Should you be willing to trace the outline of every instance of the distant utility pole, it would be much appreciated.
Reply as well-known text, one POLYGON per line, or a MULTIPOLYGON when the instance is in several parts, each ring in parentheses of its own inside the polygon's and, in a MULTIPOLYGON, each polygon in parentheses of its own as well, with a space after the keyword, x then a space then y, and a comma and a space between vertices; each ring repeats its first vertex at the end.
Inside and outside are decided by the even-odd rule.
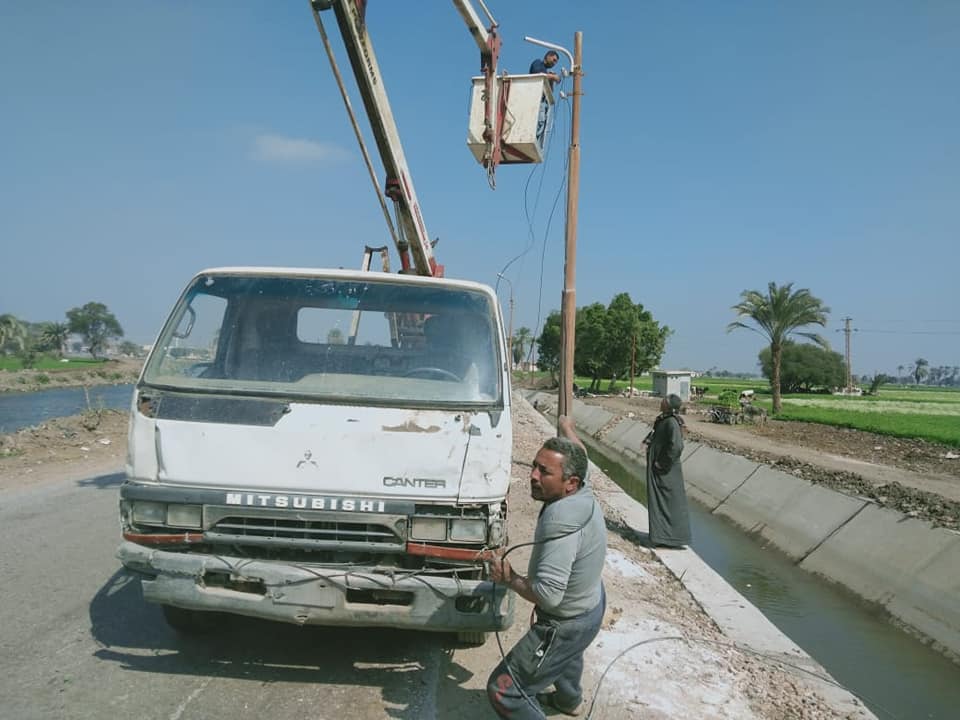
POLYGON ((851 328, 852 317, 846 317, 841 319, 846 323, 843 331, 845 335, 845 350, 846 372, 846 388, 848 394, 852 394, 853 388, 852 360, 851 355, 851 334, 857 329, 851 328))

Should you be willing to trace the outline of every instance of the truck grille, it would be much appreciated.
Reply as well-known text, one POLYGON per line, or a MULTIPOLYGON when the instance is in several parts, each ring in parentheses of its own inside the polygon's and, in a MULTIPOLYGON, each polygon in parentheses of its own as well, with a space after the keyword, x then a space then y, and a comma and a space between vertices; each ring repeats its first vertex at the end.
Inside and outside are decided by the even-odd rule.
POLYGON ((352 517, 333 515, 326 517, 320 512, 314 517, 304 518, 302 512, 291 518, 285 513, 268 512, 260 513, 238 513, 234 507, 227 513, 222 511, 211 513, 222 517, 207 518, 212 522, 204 533, 205 541, 210 542, 265 546, 388 552, 402 552, 405 548, 405 539, 389 523, 398 519, 392 516, 372 518, 368 516, 352 517), (363 522, 374 519, 380 522, 363 522))

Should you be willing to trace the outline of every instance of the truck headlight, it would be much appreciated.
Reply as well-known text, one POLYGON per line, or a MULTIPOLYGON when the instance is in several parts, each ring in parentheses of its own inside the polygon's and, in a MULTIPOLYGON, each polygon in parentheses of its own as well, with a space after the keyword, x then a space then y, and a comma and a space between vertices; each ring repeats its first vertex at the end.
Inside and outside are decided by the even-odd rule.
POLYGON ((152 525, 165 525, 166 519, 167 505, 163 503, 148 501, 134 501, 132 511, 132 518, 134 523, 152 525))
POLYGON ((486 541, 487 530, 486 521, 483 519, 471 519, 459 518, 451 521, 450 534, 450 539, 454 541, 469 542, 482 542, 486 541))
POLYGON ((178 528, 199 529, 202 527, 202 505, 169 504, 167 508, 166 521, 169 526, 178 528))
POLYGON ((411 539, 418 540, 422 540, 441 541, 446 540, 447 530, 447 520, 444 518, 422 517, 413 517, 411 524, 411 539))

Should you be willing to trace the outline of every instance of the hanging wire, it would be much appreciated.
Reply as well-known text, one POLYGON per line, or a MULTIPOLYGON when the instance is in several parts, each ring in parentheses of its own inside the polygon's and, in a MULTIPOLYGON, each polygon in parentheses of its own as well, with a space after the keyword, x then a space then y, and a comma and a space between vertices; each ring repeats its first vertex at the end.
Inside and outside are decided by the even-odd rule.
MULTIPOLYGON (((550 231, 557 205, 562 194, 567 185, 567 171, 569 163, 569 152, 564 157, 564 161, 561 184, 555 196, 544 232, 540 266, 537 307, 537 318, 533 334, 534 338, 538 337, 542 316, 543 277, 544 273, 545 259, 550 231)), ((531 362, 534 344, 532 342, 528 354, 527 362, 531 362)), ((569 106, 564 105, 569 113, 569 106)), ((566 215, 566 207, 563 214, 566 215)))
MULTIPOLYGON (((553 147, 552 137, 558 133, 562 136, 566 125, 557 122, 547 135, 544 156, 544 162, 532 168, 524 187, 524 212, 527 223, 529 241, 522 252, 510 259, 504 266, 499 275, 505 274, 507 269, 515 262, 524 258, 532 249, 536 242, 536 232, 534 226, 534 217, 531 216, 529 200, 529 186, 536 172, 541 170, 535 198, 533 215, 535 216, 553 147)), ((543 249, 541 253, 537 300, 537 319, 531 337, 531 342, 526 355, 526 362, 531 363, 542 316, 542 302, 544 269, 546 249, 550 231, 557 205, 567 183, 568 154, 565 154, 561 183, 554 198, 543 236, 543 249)), ((569 121, 570 107, 565 103, 559 104, 555 105, 555 117, 559 114, 559 119, 569 121), (566 113, 559 112, 561 107, 565 108, 566 113)))

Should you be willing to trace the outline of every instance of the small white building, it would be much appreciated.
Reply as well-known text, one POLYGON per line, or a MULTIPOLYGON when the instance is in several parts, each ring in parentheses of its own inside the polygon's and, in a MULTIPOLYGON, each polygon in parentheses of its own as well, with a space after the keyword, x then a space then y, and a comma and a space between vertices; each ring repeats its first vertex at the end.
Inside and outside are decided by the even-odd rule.
POLYGON ((651 371, 653 396, 665 397, 671 394, 676 394, 685 402, 689 401, 692 371, 673 371, 655 370, 651 371))

